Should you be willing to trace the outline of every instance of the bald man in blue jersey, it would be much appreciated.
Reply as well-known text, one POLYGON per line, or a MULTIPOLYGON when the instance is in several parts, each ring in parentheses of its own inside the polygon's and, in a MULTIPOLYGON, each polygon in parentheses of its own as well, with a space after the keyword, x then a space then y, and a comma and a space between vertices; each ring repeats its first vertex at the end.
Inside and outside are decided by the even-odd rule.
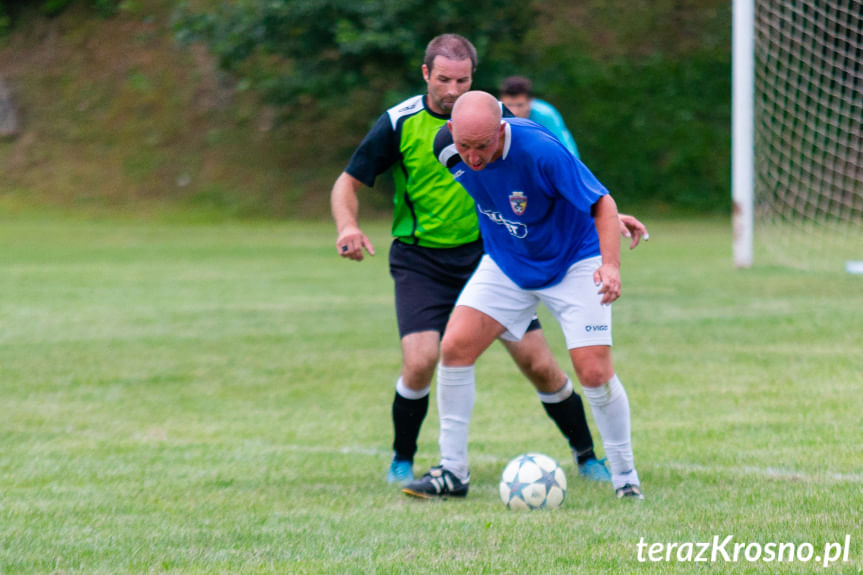
POLYGON ((472 412, 475 362, 497 337, 518 341, 524 334, 539 304, 544 303, 562 326, 570 356, 599 428, 612 474, 612 484, 619 498, 643 498, 632 452, 629 403, 625 390, 614 370, 611 354, 611 303, 620 296, 620 246, 617 205, 602 184, 548 130, 531 121, 518 118, 503 118, 496 98, 484 92, 475 91, 462 94, 453 108, 451 120, 439 133, 435 146, 436 155, 475 200, 486 253, 458 300, 443 337, 438 375, 441 464, 402 489, 406 494, 424 498, 466 493, 469 480, 467 456, 468 423, 472 412))

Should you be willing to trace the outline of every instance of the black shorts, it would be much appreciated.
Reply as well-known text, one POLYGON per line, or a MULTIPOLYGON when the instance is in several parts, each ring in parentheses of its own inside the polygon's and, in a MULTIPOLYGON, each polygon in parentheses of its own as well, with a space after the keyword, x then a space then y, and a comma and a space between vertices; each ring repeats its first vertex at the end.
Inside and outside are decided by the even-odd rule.
MULTIPOLYGON (((451 312, 462 289, 472 274, 484 252, 481 240, 453 248, 430 248, 408 244, 396 239, 392 244, 389 255, 390 271, 394 281, 396 312, 400 337, 423 331, 436 331, 443 334, 451 312)), ((540 328, 538 320, 534 320, 527 330, 540 328)))
POLYGON ((390 272, 394 280, 396 311, 400 337, 416 332, 432 330, 442 333, 459 294, 476 267, 483 253, 483 245, 480 240, 453 248, 430 248, 408 244, 396 239, 392 244, 389 256, 390 272))

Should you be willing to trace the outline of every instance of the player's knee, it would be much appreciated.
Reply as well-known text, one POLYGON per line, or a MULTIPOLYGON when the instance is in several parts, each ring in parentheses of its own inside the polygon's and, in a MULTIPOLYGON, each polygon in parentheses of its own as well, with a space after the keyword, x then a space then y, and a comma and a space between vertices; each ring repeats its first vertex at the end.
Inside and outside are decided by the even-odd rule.
POLYGON ((429 381, 438 361, 438 357, 436 353, 425 352, 427 353, 413 353, 403 356, 402 376, 410 388, 412 383, 417 382, 429 381))
POLYGON ((455 338, 445 336, 442 341, 441 348, 441 362, 446 365, 454 365, 453 361, 461 360, 462 358, 458 344, 455 340, 455 338))
POLYGON ((543 389, 552 387, 560 381, 562 377, 562 372, 550 355, 540 354, 533 354, 519 358, 519 366, 534 385, 543 389))
POLYGON ((601 363, 595 362, 587 365, 576 366, 576 374, 581 384, 587 387, 598 387, 608 382, 613 375, 613 371, 608 369, 601 363))
POLYGON ((459 338, 445 335, 441 344, 441 363, 448 366, 463 366, 472 365, 477 359, 476 355, 472 348, 467 341, 461 341, 459 338))

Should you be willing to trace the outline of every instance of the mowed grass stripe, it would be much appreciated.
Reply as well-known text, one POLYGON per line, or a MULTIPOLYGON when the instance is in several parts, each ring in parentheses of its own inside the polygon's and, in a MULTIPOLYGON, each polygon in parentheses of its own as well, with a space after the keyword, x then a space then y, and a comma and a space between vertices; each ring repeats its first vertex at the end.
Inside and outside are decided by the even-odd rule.
MULTIPOLYGON (((620 504, 609 489, 577 480, 567 447, 501 346, 495 344, 478 363, 478 398, 471 427, 471 492, 467 499, 428 505, 408 499, 383 482, 391 440, 390 404, 400 359, 387 264, 388 224, 382 221, 367 226, 379 254, 359 264, 338 259, 330 223, 177 225, 0 218, 0 573, 633 573, 702 573, 703 564, 637 562, 638 540, 684 542, 734 535, 736 541, 839 541, 851 533, 850 561, 834 570, 853 573, 863 570, 860 534, 863 386, 863 289, 859 276, 767 268, 734 271, 730 263, 730 226, 724 220, 650 221, 652 241, 623 256, 624 296, 614 308, 615 360, 632 405, 634 452, 648 498, 639 505, 620 504), (544 451, 561 462, 571 481, 567 501, 557 512, 521 514, 506 511, 497 499, 497 479, 508 458, 527 451, 544 451)), ((437 461, 435 393, 420 439, 417 473, 437 461)), ((811 573, 813 564, 764 565, 743 563, 714 565, 726 573, 764 572, 811 573)), ((562 365, 568 365, 561 334, 548 314, 542 313, 548 337, 562 365)))

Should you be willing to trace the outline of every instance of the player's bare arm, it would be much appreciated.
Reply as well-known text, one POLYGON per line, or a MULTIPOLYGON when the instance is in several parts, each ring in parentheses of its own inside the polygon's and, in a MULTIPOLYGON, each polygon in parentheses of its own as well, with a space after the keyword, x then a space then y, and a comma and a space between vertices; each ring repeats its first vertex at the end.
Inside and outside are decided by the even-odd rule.
POLYGON ((358 222, 358 215, 359 205, 358 192, 363 183, 344 171, 336 181, 331 192, 331 210, 337 229, 337 237, 336 246, 340 256, 346 258, 361 262, 364 258, 363 248, 373 257, 375 253, 371 240, 361 231, 358 222))
POLYGON ((598 293, 604 295, 600 303, 609 304, 619 298, 621 290, 620 267, 620 241, 619 228, 620 224, 616 204, 611 196, 607 194, 599 199, 593 206, 594 219, 599 239, 602 264, 594 274, 594 282, 601 286, 598 293))
POLYGON ((649 234, 645 225, 633 216, 620 213, 618 215, 620 227, 620 232, 623 237, 631 238, 631 242, 629 246, 630 250, 634 249, 640 242, 643 239, 648 242, 649 238, 649 234))

